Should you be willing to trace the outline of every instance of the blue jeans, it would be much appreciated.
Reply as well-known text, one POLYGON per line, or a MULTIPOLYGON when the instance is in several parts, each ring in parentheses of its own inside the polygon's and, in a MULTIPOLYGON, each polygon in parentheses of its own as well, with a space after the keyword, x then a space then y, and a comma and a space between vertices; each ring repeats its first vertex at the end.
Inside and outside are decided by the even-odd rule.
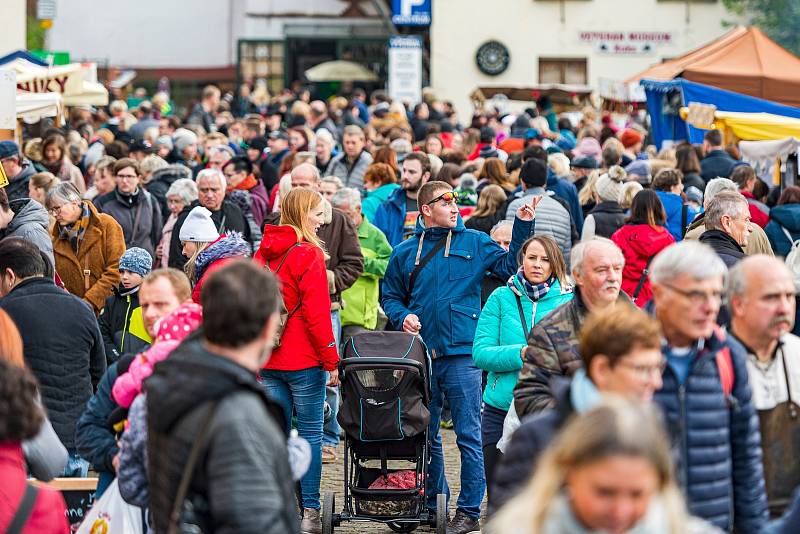
POLYGON ((60 477, 77 478, 87 478, 90 465, 89 462, 78 455, 76 449, 68 449, 68 462, 60 476, 60 477))
MULTIPOLYGON (((325 400, 331 408, 331 416, 329 421, 324 424, 323 431, 323 439, 322 443, 326 446, 337 447, 340 440, 341 429, 337 420, 340 398, 339 387, 326 387, 326 393, 325 400)), ((340 312, 337 310, 331 312, 331 319, 337 351, 340 351, 341 323, 340 312)), ((326 372, 326 383, 328 377, 326 372)))
POLYGON ((481 370, 476 368, 470 355, 441 357, 433 360, 432 385, 432 394, 430 408, 429 438, 431 443, 431 458, 426 489, 427 493, 427 508, 436 509, 436 494, 445 493, 449 504, 450 492, 444 472, 444 462, 440 426, 443 397, 447 398, 451 412, 461 460, 461 488, 456 507, 472 518, 478 519, 486 484, 484 476, 483 457, 481 442, 481 370))
POLYGON ((268 395, 282 407, 287 423, 287 430, 290 426, 293 410, 297 417, 297 429, 300 436, 307 440, 311 448, 311 463, 309 469, 300 481, 303 504, 304 508, 320 509, 320 486, 322 465, 321 459, 322 430, 325 393, 325 372, 318 367, 295 371, 260 370, 260 375, 268 395))

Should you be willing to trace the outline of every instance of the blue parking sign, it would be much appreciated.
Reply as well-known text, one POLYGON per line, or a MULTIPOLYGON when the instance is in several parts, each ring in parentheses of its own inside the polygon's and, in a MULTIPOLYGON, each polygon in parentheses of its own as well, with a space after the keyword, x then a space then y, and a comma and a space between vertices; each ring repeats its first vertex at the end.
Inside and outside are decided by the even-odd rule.
POLYGON ((429 26, 431 23, 431 4, 432 0, 393 0, 392 23, 396 25, 421 26, 429 26))

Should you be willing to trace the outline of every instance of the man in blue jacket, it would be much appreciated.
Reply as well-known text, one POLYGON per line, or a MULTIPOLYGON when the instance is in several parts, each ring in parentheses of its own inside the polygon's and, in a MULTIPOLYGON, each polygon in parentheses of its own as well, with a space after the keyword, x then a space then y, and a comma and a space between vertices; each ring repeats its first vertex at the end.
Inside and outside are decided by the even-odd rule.
POLYGON ((704 142, 705 156, 701 161, 701 177, 707 183, 712 179, 720 177, 725 178, 729 178, 734 168, 737 161, 728 154, 723 148, 723 140, 721 130, 709 130, 704 137, 704 142))
POLYGON ((708 521, 727 532, 762 533, 768 519, 768 512, 763 473, 758 416, 753 403, 748 377, 746 351, 737 341, 717 328, 716 320, 720 307, 726 267, 709 246, 693 241, 684 241, 666 249, 655 258, 650 271, 654 300, 654 310, 663 332, 662 350, 668 362, 662 376, 663 386, 654 396, 665 415, 669 432, 678 451, 677 474, 691 513, 708 521))
POLYGON ((373 224, 383 232, 392 247, 413 236, 415 231, 417 218, 419 214, 417 207, 417 198, 421 187, 427 182, 431 175, 431 165, 428 157, 424 153, 415 152, 407 155, 402 164, 401 187, 393 192, 386 201, 379 206, 375 214, 373 224))
POLYGON ((485 485, 480 433, 481 371, 474 366, 471 355, 474 335, 480 312, 481 282, 487 270, 506 278, 517 270, 517 256, 523 242, 532 232, 536 198, 518 208, 508 253, 484 233, 465 229, 455 202, 456 197, 450 185, 438 180, 423 185, 417 197, 420 215, 413 238, 400 243, 394 250, 384 280, 382 305, 392 324, 410 334, 420 334, 427 345, 433 362, 431 413, 429 430, 432 456, 427 483, 428 507, 434 509, 437 493, 450 494, 444 472, 443 455, 439 430, 443 396, 448 399, 461 457, 461 492, 458 499, 456 516, 448 525, 447 532, 454 534, 466 533, 477 529, 485 485))

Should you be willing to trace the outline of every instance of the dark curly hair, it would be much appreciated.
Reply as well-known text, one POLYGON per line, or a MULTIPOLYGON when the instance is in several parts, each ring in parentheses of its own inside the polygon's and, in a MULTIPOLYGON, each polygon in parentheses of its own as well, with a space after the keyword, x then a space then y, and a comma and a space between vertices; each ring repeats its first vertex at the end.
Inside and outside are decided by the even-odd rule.
POLYGON ((44 416, 43 412, 38 403, 38 383, 30 371, 4 360, 0 360, 0 442, 17 442, 31 439, 37 435, 42 425, 44 416))

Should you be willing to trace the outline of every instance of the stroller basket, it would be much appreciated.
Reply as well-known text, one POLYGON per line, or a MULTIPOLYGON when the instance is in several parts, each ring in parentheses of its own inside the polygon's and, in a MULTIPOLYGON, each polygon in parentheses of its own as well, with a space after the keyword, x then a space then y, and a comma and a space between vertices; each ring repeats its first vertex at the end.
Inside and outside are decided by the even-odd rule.
POLYGON ((375 468, 359 467, 356 485, 350 488, 354 499, 356 511, 359 515, 366 515, 376 517, 389 517, 394 518, 406 516, 415 516, 421 511, 422 501, 421 488, 419 482, 415 487, 407 489, 369 489, 369 486, 381 476, 381 469, 375 468))

